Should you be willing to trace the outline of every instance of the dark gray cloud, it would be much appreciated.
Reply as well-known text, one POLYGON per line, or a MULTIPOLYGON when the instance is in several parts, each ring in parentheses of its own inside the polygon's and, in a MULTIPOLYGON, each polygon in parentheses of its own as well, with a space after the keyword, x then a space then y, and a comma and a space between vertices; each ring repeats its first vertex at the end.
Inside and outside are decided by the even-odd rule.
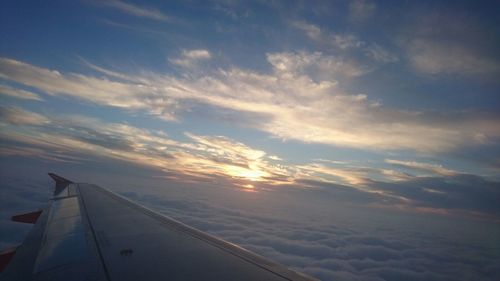
POLYGON ((499 43, 496 35, 498 31, 487 26, 498 24, 498 20, 487 19, 482 12, 486 9, 490 9, 488 1, 481 3, 462 4, 455 7, 436 5, 433 11, 415 12, 407 18, 414 20, 412 31, 400 36, 406 40, 406 49, 410 63, 417 70, 423 73, 434 75, 447 74, 460 75, 461 77, 473 75, 482 77, 486 76, 490 78, 498 74, 500 66, 498 54, 495 50, 499 43))
POLYGON ((452 210, 464 210, 474 212, 480 212, 484 214, 500 217, 500 186, 500 182, 491 181, 476 175, 464 174, 458 174, 445 177, 415 177, 406 181, 394 182, 390 183, 386 182, 373 182, 373 186, 380 189, 388 191, 392 194, 402 196, 411 200, 413 205, 425 207, 440 208, 452 210))

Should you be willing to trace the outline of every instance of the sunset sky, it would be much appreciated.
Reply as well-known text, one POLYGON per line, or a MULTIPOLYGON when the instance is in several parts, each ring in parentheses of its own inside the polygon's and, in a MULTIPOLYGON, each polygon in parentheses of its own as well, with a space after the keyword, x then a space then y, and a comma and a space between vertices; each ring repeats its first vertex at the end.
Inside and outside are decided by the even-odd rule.
MULTIPOLYGON (((17 184, 51 184, 42 173, 53 171, 75 180, 103 183, 123 182, 129 188, 117 191, 161 209, 160 201, 145 198, 140 187, 148 177, 156 182, 148 183, 152 196, 165 197, 168 192, 182 204, 172 216, 194 207, 184 201, 199 195, 210 206, 229 204, 218 196, 224 194, 241 204, 241 213, 258 208, 263 217, 273 212, 264 202, 281 206, 305 221, 320 214, 339 212, 349 217, 363 209, 359 225, 371 220, 365 214, 376 213, 384 223, 394 226, 409 216, 441 221, 465 221, 463 229, 477 223, 488 226, 488 236, 500 232, 500 5, 494 1, 159 1, 84 0, 80 1, 3 1, 0 10, 0 144, 2 187, 2 246, 10 244, 16 231, 24 232, 7 222, 8 213, 36 203, 12 203, 28 192, 17 184), (160 187, 164 184, 179 192, 153 190, 152 185, 160 187), (258 203, 248 203, 250 193, 260 199, 258 203)), ((280 251, 279 243, 262 243, 215 231, 214 233, 325 280, 365 280, 366 275, 392 281, 404 276, 408 280, 447 280, 470 276, 447 272, 410 279, 405 275, 377 274, 355 265, 350 268, 294 261, 266 251, 280 251)), ((500 276, 499 266, 485 266, 464 271, 485 281, 500 276)), ((500 261, 498 237, 486 247, 494 253, 482 262, 500 261)), ((32 202, 42 202, 49 198, 40 195, 32 202)), ((346 255, 336 259, 346 263, 346 255)), ((212 210, 214 216, 224 215, 212 210)))

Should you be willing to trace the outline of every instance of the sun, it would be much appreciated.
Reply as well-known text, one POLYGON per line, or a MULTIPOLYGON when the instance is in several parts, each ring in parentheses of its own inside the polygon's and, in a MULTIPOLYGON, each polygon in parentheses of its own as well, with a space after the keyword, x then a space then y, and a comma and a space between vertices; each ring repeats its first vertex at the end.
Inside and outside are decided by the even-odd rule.
POLYGON ((250 184, 247 184, 242 186, 245 188, 248 189, 254 189, 255 188, 254 185, 250 184))
POLYGON ((226 169, 227 174, 233 177, 244 179, 251 181, 263 181, 262 177, 266 176, 268 174, 265 172, 260 170, 250 169, 245 168, 236 166, 231 166, 226 169))

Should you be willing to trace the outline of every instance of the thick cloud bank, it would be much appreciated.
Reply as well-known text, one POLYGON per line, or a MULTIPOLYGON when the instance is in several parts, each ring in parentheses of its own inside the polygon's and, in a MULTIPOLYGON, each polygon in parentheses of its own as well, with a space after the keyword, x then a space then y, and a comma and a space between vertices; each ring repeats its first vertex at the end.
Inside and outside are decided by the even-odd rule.
MULTIPOLYGON (((498 237, 500 227, 497 223, 458 219, 454 217, 403 213, 362 204, 346 203, 346 196, 341 189, 327 189, 309 190, 290 188, 280 188, 273 190, 254 190, 250 192, 211 183, 201 184, 181 184, 152 177, 140 180, 124 179, 95 175, 91 180, 116 191, 131 199, 197 228, 247 248, 269 258, 323 280, 497 280, 500 275, 500 245, 498 237)), ((43 205, 52 187, 50 180, 43 177, 37 181, 4 171, 2 175, 1 196, 1 225, 0 240, 2 248, 22 240, 22 234, 30 228, 8 222, 8 215, 20 211, 25 211, 43 205)), ((45 176, 35 169, 31 171, 28 166, 26 172, 34 177, 45 176)), ((68 171, 70 177, 78 171, 68 171)))
POLYGON ((232 203, 225 202, 213 202, 213 198, 184 200, 172 199, 166 196, 148 195, 140 196, 135 193, 124 193, 129 197, 141 202, 197 228, 204 230, 323 280, 496 280, 500 275, 498 239, 481 235, 482 231, 498 231, 498 226, 491 226, 481 223, 472 226, 476 230, 470 231, 472 222, 449 221, 445 218, 431 219, 427 220, 423 217, 375 212, 366 210, 353 211, 331 198, 324 200, 325 194, 320 194, 307 198, 311 204, 299 206, 298 199, 305 195, 300 191, 294 191, 288 195, 266 194, 261 196, 252 194, 246 198, 231 198, 232 203), (240 202, 240 200, 252 200, 252 202, 240 202), (273 198, 261 198, 266 195, 273 198))

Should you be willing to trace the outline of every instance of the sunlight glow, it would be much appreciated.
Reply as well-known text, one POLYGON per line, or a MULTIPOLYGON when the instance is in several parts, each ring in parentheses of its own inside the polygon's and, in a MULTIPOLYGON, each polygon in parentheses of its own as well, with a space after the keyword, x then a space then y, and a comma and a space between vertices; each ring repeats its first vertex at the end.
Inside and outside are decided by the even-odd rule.
POLYGON ((248 169, 236 166, 229 166, 225 168, 227 174, 233 177, 246 179, 252 181, 263 181, 262 177, 266 176, 267 174, 266 172, 259 170, 248 169))

